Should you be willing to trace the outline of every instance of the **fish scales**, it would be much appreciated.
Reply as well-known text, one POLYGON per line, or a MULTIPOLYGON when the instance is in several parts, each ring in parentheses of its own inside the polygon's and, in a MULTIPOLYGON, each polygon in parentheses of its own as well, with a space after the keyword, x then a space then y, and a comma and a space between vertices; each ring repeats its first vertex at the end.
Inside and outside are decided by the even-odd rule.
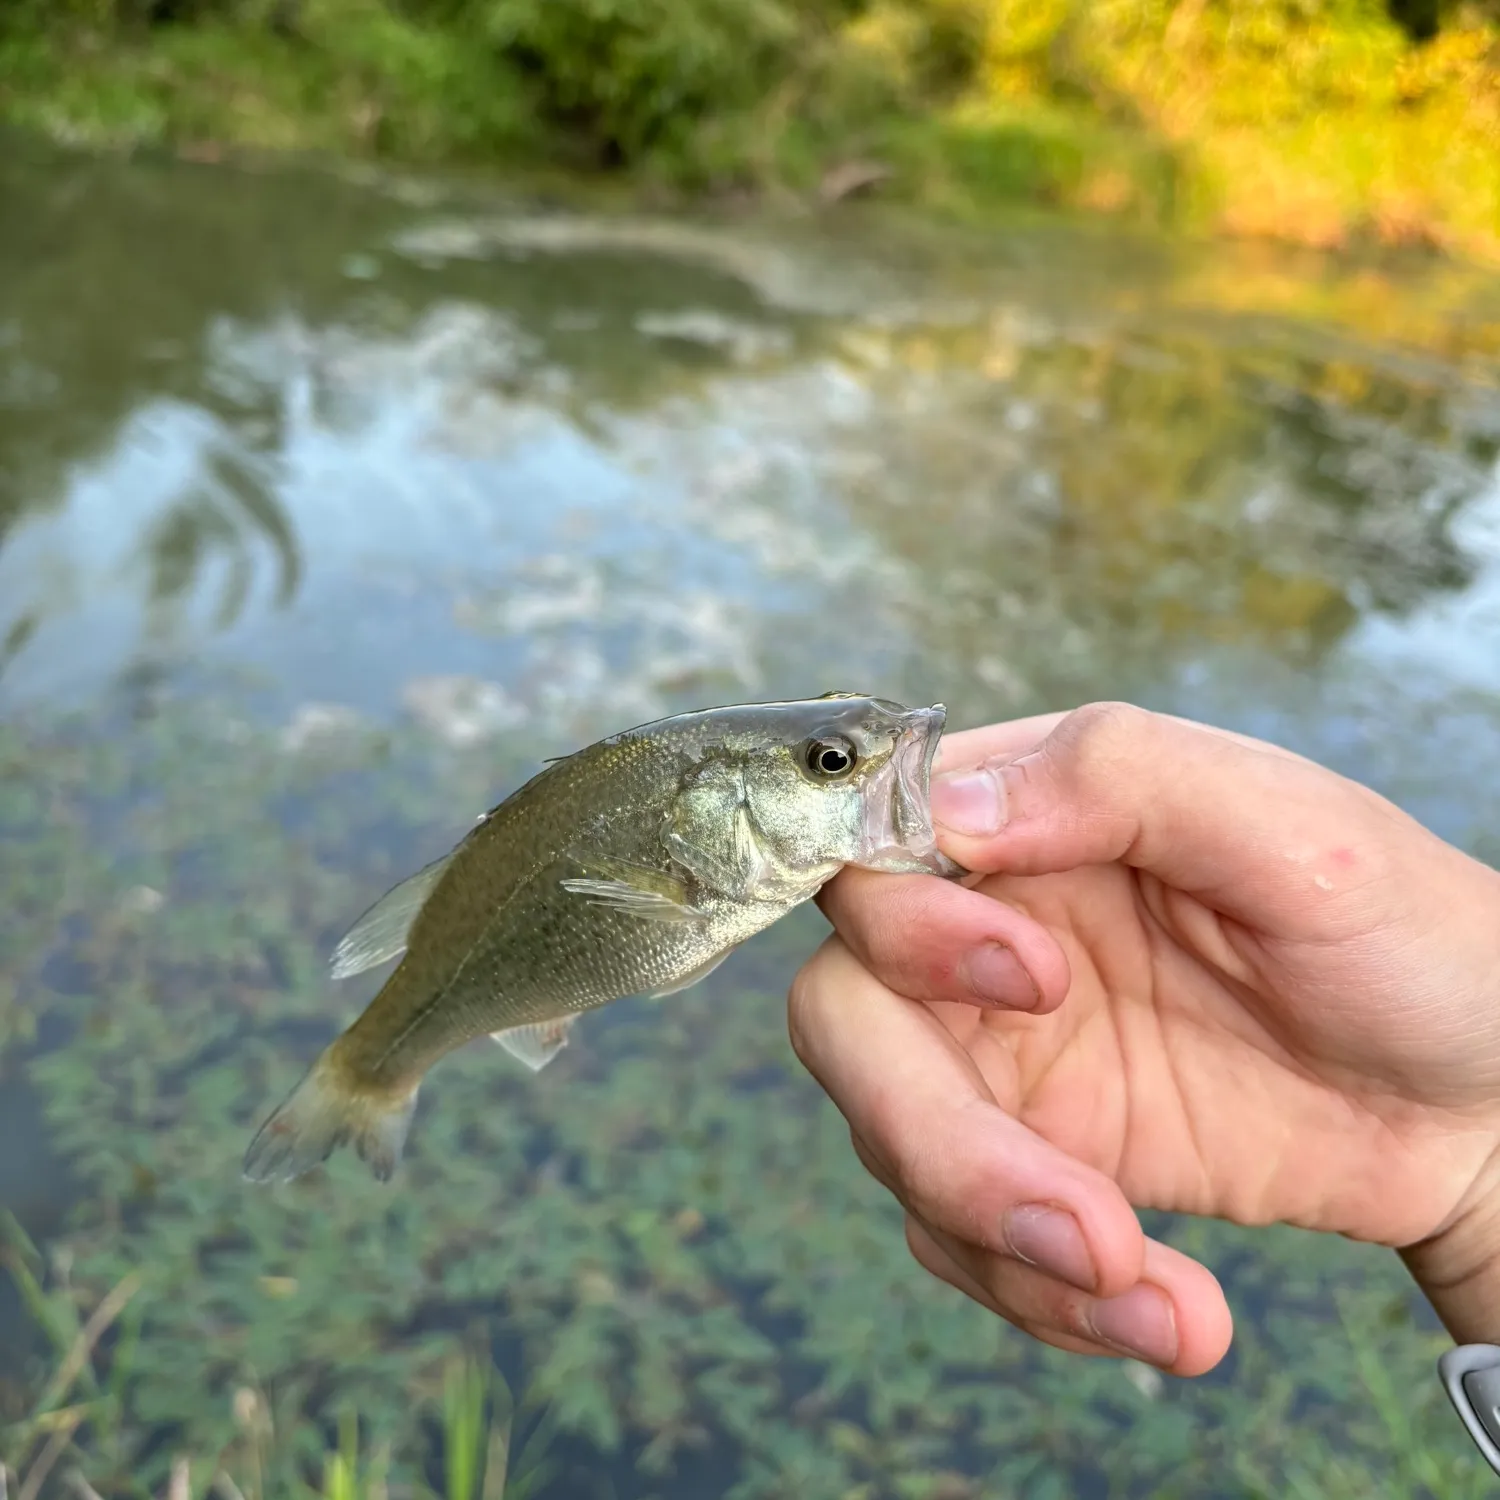
POLYGON ((438 893, 452 886, 453 898, 424 907, 412 928, 409 953, 381 996, 349 1033, 372 1075, 390 1084, 444 1052, 455 1034, 467 1041, 511 1027, 592 1009, 621 996, 650 992, 777 920, 796 900, 742 903, 703 900, 709 920, 699 923, 645 923, 630 914, 579 899, 559 884, 582 864, 569 850, 598 847, 623 860, 670 875, 672 863, 655 829, 642 829, 620 797, 622 782, 644 799, 677 787, 692 749, 674 737, 621 736, 552 765, 473 830, 451 864, 438 893), (415 1009, 413 1021, 392 1031, 389 1018, 415 1009), (496 860, 497 852, 536 850, 531 857, 496 860), (471 868, 494 873, 467 878, 471 868))
POLYGON ((399 1159, 422 1077, 449 1051, 489 1034, 534 1070, 545 1065, 566 1042, 575 1016, 628 995, 665 995, 699 981, 738 945, 811 897, 845 863, 889 871, 955 873, 936 849, 927 803, 930 768, 945 716, 942 706, 915 710, 857 694, 829 694, 819 699, 723 707, 674 716, 609 737, 551 764, 486 815, 451 853, 392 889, 347 933, 334 958, 334 976, 344 978, 401 954, 401 961, 359 1018, 330 1045, 250 1144, 244 1171, 253 1180, 295 1177, 348 1140, 379 1178, 389 1177, 399 1159))

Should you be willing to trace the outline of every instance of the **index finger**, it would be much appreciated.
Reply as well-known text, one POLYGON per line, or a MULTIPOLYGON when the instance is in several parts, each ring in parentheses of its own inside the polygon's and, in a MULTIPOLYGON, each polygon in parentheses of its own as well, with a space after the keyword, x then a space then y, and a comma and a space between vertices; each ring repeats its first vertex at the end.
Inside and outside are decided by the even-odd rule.
MULTIPOLYGON (((941 739, 932 774, 936 777, 951 772, 1014 759, 1038 748, 1075 709, 1036 715, 945 733, 941 739)), ((1285 747, 1228 729, 1175 715, 1151 711, 1155 718, 1219 737, 1244 746, 1308 764, 1317 764, 1285 747)))
POLYGON ((1066 712, 1054 712, 946 733, 941 738, 933 769, 934 776, 999 760, 1014 758, 1038 747, 1066 716, 1066 712))

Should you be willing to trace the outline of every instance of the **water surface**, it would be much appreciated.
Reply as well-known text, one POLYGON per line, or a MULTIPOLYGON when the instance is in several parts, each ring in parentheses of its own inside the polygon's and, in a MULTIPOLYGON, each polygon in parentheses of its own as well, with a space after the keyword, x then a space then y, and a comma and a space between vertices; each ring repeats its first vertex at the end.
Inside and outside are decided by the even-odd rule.
MULTIPOLYGON (((1299 1236, 1176 1223, 1165 1231, 1222 1275, 1242 1331, 1222 1371, 1190 1385, 1045 1353, 972 1311, 906 1261, 897 1210, 861 1178, 838 1118, 791 1059, 780 998, 819 921, 794 919, 669 1005, 614 1006, 536 1080, 488 1048, 455 1059, 425 1096, 402 1182, 382 1193, 345 1162, 284 1193, 250 1192, 235 1171, 248 1129, 378 980, 328 985, 322 959, 346 923, 550 755, 656 714, 712 702, 856 689, 947 705, 957 725, 1119 696, 1268 736, 1358 775, 1481 855, 1500 850, 1500 479, 1500 294, 1477 276, 1425 265, 1346 267, 1254 249, 1196 251, 1048 221, 965 238, 860 215, 776 224, 588 216, 496 191, 315 172, 79 158, 24 148, 0 158, 0 440, 0 1196, 36 1241, 39 1285, 82 1316, 128 1271, 145 1274, 128 1348, 106 1337, 97 1364, 118 1379, 116 1415, 80 1429, 80 1464, 102 1494, 158 1493, 174 1453, 195 1471, 315 1476, 341 1410, 391 1450, 396 1485, 437 1477, 441 1369, 457 1348, 483 1348, 559 1422, 547 1496, 1479 1493, 1476 1468, 1427 1377, 1440 1340, 1388 1254, 1299 1236), (1367 1402, 1368 1357, 1419 1391, 1405 1440, 1367 1402), (1446 1477, 1422 1489, 1421 1453, 1446 1477)), ((36 1315, 0 1297, 0 1420, 20 1417, 56 1357, 36 1315)))

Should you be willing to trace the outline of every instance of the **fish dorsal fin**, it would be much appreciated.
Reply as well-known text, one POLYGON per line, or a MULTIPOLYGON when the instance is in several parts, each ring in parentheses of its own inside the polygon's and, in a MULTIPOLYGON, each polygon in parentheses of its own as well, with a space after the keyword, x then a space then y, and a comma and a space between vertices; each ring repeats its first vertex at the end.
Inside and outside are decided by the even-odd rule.
POLYGON ((417 915, 451 863, 457 851, 451 851, 392 888, 357 921, 338 944, 331 961, 332 978, 342 979, 362 972, 404 952, 411 927, 417 915))
POLYGON ((569 1016, 549 1021, 529 1024, 492 1033, 492 1039, 533 1071, 540 1071, 567 1045, 575 1017, 569 1016))

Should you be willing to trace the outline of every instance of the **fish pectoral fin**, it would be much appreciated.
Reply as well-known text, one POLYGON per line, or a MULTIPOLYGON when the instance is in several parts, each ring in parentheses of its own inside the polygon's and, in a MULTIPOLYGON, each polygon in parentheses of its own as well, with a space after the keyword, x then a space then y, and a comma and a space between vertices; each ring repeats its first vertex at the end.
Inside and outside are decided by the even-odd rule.
POLYGON ((735 949, 732 947, 714 956, 678 980, 655 990, 642 992, 642 998, 653 1000, 661 999, 692 987, 704 979, 721 965, 735 949))
POLYGON ((565 890, 586 897, 591 904, 607 907, 643 919, 669 923, 698 922, 705 919, 705 914, 687 903, 685 890, 681 901, 662 891, 614 880, 583 877, 562 879, 560 883, 565 890))
POLYGON ((331 977, 342 979, 362 972, 404 952, 412 924, 453 860, 456 851, 452 851, 395 886, 366 911, 340 941, 331 959, 331 977))
POLYGON ((540 1071, 567 1045, 575 1017, 569 1016, 545 1022, 528 1024, 491 1033, 492 1039, 534 1072, 540 1071))
POLYGON ((668 922, 704 921, 706 915, 693 906, 685 881, 670 872, 646 867, 605 855, 586 851, 574 851, 570 857, 588 874, 561 880, 563 888, 588 898, 591 903, 606 906, 649 920, 668 922))

